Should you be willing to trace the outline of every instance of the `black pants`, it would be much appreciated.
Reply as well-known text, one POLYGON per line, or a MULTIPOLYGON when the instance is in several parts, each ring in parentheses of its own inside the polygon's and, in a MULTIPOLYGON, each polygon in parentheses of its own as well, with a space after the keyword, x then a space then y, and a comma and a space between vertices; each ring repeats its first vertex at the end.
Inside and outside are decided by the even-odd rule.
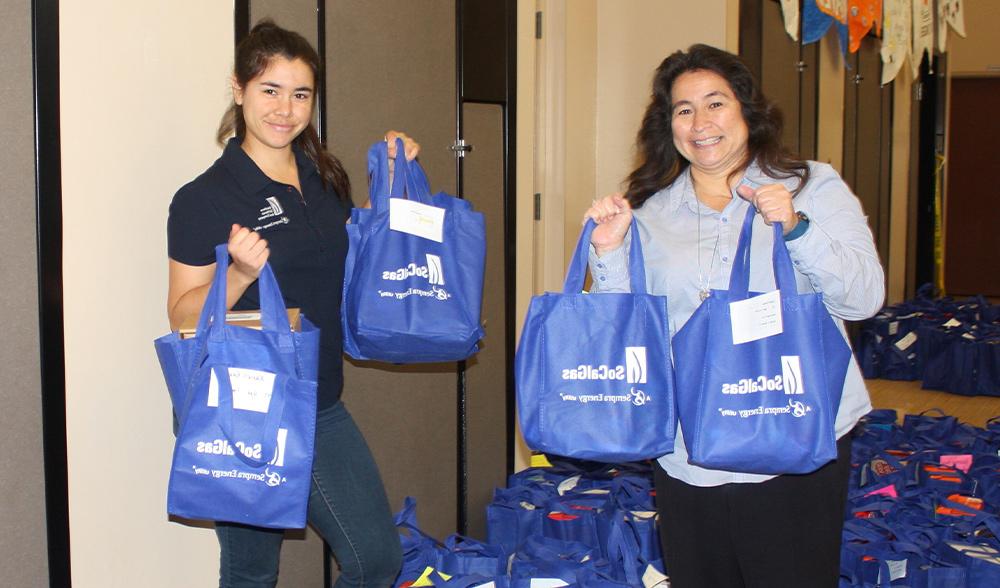
POLYGON ((673 588, 835 588, 838 584, 841 537, 850 467, 851 434, 846 434, 837 442, 838 457, 815 472, 803 475, 783 475, 762 483, 735 483, 712 487, 695 487, 670 477, 658 466, 654 468, 664 561, 673 588))

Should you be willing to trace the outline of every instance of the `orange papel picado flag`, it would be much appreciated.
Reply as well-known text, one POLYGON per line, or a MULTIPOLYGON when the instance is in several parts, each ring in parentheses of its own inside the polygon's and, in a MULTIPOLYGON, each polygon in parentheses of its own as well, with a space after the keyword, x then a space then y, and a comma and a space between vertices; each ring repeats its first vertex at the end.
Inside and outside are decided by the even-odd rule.
POLYGON ((881 25, 883 5, 883 0, 848 0, 847 21, 849 32, 849 52, 857 52, 863 39, 874 26, 877 33, 881 35, 881 25))

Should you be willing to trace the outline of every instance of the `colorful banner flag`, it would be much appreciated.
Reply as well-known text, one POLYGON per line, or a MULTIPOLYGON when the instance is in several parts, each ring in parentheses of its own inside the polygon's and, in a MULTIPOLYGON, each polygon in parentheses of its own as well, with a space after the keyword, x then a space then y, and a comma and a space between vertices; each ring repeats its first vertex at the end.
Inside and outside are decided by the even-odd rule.
POLYGON ((966 37, 964 18, 963 0, 943 0, 945 5, 945 18, 952 29, 962 37, 966 37))
POLYGON ((948 25, 946 17, 946 13, 947 5, 945 0, 937 0, 936 5, 937 13, 936 18, 937 32, 936 30, 937 48, 938 52, 945 52, 946 50, 947 33, 948 25))
POLYGON ((848 0, 815 0, 815 4, 820 11, 834 18, 842 24, 847 24, 848 6, 848 0))
POLYGON ((883 0, 848 0, 847 21, 849 32, 849 50, 853 53, 857 52, 863 39, 874 26, 878 34, 881 34, 881 25, 883 6, 883 0))
MULTIPOLYGON (((848 30, 846 22, 846 0, 804 0, 802 7, 802 29, 803 45, 819 41, 827 32, 831 25, 835 24, 839 38, 841 52, 846 57, 848 45, 848 30), (822 2, 827 9, 835 10, 837 2, 842 2, 844 7, 843 13, 845 20, 841 22, 820 8, 822 2)), ((845 67, 850 67, 845 60, 845 67)))
POLYGON ((931 65, 933 58, 932 54, 934 31, 934 8, 930 0, 912 0, 912 36, 911 65, 915 79, 919 76, 920 66, 925 52, 931 65))
POLYGON ((781 0, 781 4, 785 29, 788 35, 795 41, 799 41, 799 25, 800 19, 799 4, 799 0, 781 0))
POLYGON ((817 42, 825 35, 834 19, 828 14, 820 10, 817 4, 817 0, 804 0, 802 8, 802 31, 803 43, 806 44, 817 42))
POLYGON ((884 27, 880 54, 883 65, 882 69, 881 84, 885 85, 893 81, 902 67, 910 51, 912 28, 911 24, 912 14, 911 0, 884 0, 883 7, 884 27))

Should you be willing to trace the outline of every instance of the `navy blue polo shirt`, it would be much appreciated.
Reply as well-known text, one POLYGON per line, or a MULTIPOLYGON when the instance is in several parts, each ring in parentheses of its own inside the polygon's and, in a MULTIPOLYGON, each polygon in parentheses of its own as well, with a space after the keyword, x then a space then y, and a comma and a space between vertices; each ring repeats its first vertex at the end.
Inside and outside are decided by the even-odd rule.
MULTIPOLYGON (((187 265, 202 266, 215 263, 214 248, 218 244, 227 242, 233 222, 252 229, 268 241, 270 250, 269 261, 288 307, 298 307, 321 331, 318 391, 318 409, 332 406, 339 397, 343 386, 342 341, 340 314, 345 258, 348 246, 345 223, 350 213, 350 205, 341 201, 333 190, 325 187, 314 163, 298 149, 294 150, 302 193, 292 186, 274 181, 263 173, 234 138, 228 142, 221 157, 207 170, 177 192, 170 205, 168 223, 168 254, 171 259, 187 265)), ((246 310, 260 308, 258 288, 255 282, 237 302, 233 309, 246 310)))

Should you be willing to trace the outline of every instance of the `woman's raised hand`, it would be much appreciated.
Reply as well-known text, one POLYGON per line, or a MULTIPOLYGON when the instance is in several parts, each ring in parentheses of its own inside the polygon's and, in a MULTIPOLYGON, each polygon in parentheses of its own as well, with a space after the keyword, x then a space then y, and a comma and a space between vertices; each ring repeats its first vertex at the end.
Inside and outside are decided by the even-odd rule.
POLYGON ((632 220, 632 211, 629 203, 622 194, 617 193, 594 201, 591 207, 586 211, 584 219, 593 219, 598 225, 592 233, 591 242, 598 256, 602 255, 621 246, 632 220))
POLYGON ((767 225, 771 225, 776 222, 781 222, 783 234, 787 235, 796 225, 799 220, 793 205, 793 196, 784 185, 777 183, 761 186, 756 189, 744 184, 737 187, 737 193, 743 198, 751 203, 758 211, 767 225))
POLYGON ((259 275, 269 256, 268 242, 256 232, 233 223, 228 242, 228 252, 232 260, 230 267, 247 281, 247 283, 252 283, 259 275))
POLYGON ((403 132, 388 130, 385 135, 385 139, 388 144, 388 154, 391 159, 396 157, 396 138, 403 139, 405 157, 408 161, 412 161, 418 156, 420 149, 420 145, 414 140, 403 132))

